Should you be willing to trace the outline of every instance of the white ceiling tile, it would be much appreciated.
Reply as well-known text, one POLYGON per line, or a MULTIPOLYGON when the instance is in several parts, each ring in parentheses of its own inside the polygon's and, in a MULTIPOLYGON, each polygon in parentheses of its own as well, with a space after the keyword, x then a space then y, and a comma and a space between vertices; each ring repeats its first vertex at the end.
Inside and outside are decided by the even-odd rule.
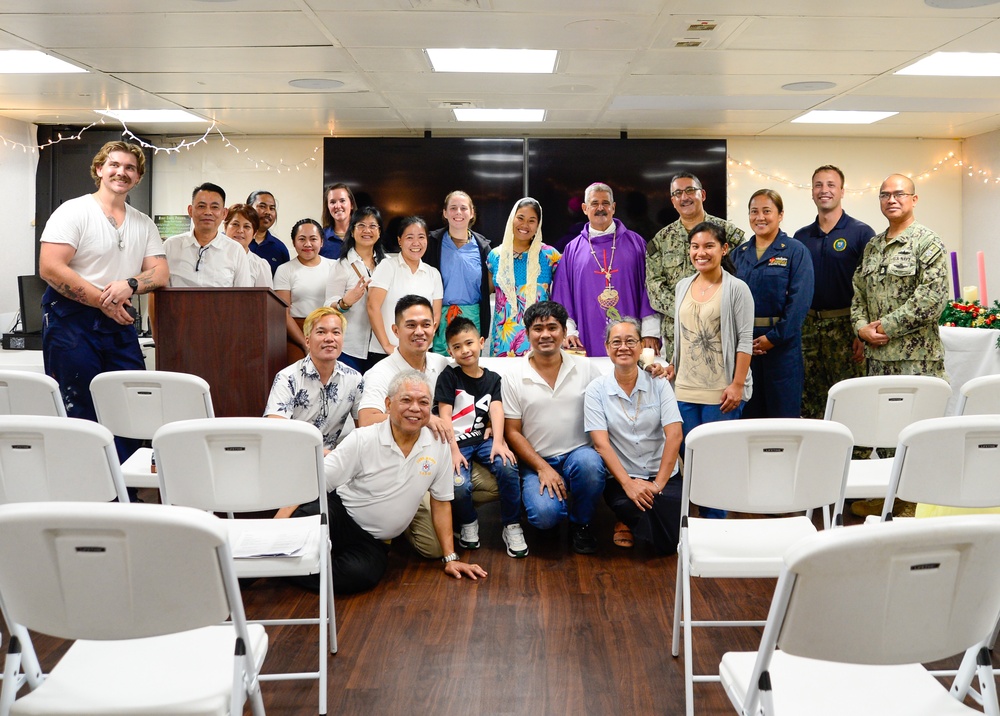
POLYGON ((704 50, 697 48, 687 49, 649 50, 638 53, 630 68, 632 74, 668 75, 681 74, 704 75, 724 75, 731 74, 746 75, 783 76, 792 71, 797 75, 813 74, 817 79, 825 79, 829 76, 857 75, 876 75, 910 62, 916 55, 911 51, 819 52, 779 49, 739 50, 704 50))

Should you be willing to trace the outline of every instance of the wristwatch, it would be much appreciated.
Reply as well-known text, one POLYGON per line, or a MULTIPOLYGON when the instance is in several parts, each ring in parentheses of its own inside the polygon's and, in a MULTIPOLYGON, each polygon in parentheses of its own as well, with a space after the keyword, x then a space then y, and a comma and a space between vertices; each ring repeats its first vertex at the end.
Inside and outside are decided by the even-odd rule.
POLYGON ((442 557, 442 562, 446 564, 455 561, 459 560, 459 555, 454 552, 449 554, 442 557))
POLYGON ((133 296, 135 294, 138 288, 138 283, 137 279, 133 277, 127 279, 127 283, 132 291, 133 296))

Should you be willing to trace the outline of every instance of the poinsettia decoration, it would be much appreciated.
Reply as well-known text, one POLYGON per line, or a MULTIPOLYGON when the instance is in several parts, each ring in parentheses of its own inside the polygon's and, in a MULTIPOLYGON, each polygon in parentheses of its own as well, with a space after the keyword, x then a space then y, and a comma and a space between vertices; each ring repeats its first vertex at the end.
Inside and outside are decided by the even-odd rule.
MULTIPOLYGON (((938 323, 944 326, 995 329, 1000 329, 1000 301, 994 301, 992 307, 983 307, 978 300, 970 303, 955 301, 949 302, 942 313, 938 323)), ((996 347, 1000 348, 1000 336, 998 338, 996 347)))

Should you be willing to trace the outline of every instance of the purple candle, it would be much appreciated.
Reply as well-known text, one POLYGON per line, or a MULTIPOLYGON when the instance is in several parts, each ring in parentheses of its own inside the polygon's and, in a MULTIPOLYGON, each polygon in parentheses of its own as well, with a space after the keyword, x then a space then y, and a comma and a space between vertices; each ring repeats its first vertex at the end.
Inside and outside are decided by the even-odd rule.
POLYGON ((952 251, 951 255, 952 277, 953 281, 954 295, 956 301, 960 299, 960 288, 958 268, 957 252, 952 251))

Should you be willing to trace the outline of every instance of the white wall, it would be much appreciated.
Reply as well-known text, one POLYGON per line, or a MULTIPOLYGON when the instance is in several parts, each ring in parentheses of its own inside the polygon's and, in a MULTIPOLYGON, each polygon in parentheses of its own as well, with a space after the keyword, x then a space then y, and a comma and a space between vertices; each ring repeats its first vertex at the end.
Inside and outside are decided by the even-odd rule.
POLYGON ((243 202, 252 191, 266 188, 274 193, 278 206, 278 220, 271 232, 291 247, 290 228, 301 218, 313 218, 321 222, 322 198, 322 138, 302 139, 277 139, 265 138, 232 140, 239 153, 216 137, 191 149, 169 154, 161 152, 155 155, 152 174, 153 182, 152 205, 154 214, 185 214, 189 204, 193 187, 207 181, 219 184, 226 192, 228 205, 243 202), (299 169, 267 169, 265 163, 277 166, 283 161, 289 165, 308 162, 299 169))
POLYGON ((962 154, 962 142, 951 140, 745 138, 735 138, 728 141, 729 157, 741 162, 749 162, 754 170, 782 177, 804 187, 799 188, 751 174, 747 167, 730 165, 729 219, 744 229, 748 227, 746 206, 751 194, 759 188, 775 188, 783 198, 785 210, 782 228, 789 234, 815 220, 816 215, 809 186, 813 169, 825 164, 837 165, 846 175, 845 211, 881 232, 888 224, 880 213, 877 192, 882 180, 891 173, 916 174, 934 169, 952 151, 956 158, 946 162, 924 180, 914 176, 918 197, 915 213, 917 221, 934 230, 942 239, 949 251, 957 250, 962 258, 964 219, 962 201, 963 190, 962 169, 955 165, 962 154))
POLYGON ((984 251, 990 302, 1000 299, 1000 219, 1000 184, 994 181, 1000 171, 1000 131, 969 138, 964 144, 964 163, 968 169, 962 175, 963 187, 962 200, 965 223, 964 242, 965 251, 960 257, 960 280, 963 285, 979 285, 976 252, 984 251), (979 174, 980 170, 987 172, 986 176, 979 174), (973 176, 967 176, 970 170, 973 176))
MULTIPOLYGON (((11 140, 31 146, 35 144, 35 125, 0 117, 0 135, 8 140, 8 146, 0 145, 0 195, 4 200, 4 221, 0 244, 0 315, 18 311, 18 298, 16 276, 34 273, 34 230, 35 178, 38 154, 10 145, 11 140)), ((6 319, 0 327, 6 333, 11 326, 6 319)))

